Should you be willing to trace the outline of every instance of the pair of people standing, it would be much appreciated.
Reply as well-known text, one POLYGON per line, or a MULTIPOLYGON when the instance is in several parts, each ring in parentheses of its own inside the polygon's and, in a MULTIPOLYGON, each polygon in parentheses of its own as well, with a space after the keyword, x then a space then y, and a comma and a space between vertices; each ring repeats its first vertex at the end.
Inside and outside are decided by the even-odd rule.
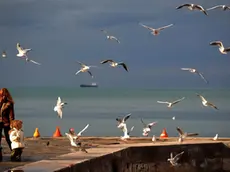
POLYGON ((24 147, 24 135, 22 129, 21 131, 22 125, 22 121, 17 120, 13 120, 15 119, 14 110, 14 102, 12 97, 10 93, 7 88, 4 88, 0 89, 0 161, 2 161, 2 146, 1 148, 2 135, 3 129, 4 131, 5 139, 11 151, 11 160, 14 161, 20 161, 21 157, 22 150, 24 147))

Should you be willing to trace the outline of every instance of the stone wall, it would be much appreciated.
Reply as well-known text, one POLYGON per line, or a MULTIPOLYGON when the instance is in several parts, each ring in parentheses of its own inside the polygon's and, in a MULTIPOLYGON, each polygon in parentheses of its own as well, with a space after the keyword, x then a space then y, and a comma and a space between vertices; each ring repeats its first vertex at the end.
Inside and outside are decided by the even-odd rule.
MULTIPOLYGON (((88 160, 88 161, 75 165, 68 169, 68 171, 75 172, 220 172, 225 170, 230 172, 230 149, 225 145, 221 143, 206 143, 204 144, 190 144, 162 146, 131 147, 118 152, 117 152, 100 157, 88 160), (175 154, 182 152, 183 150, 184 152, 180 162, 181 165, 177 167, 172 167, 168 161, 167 163, 167 158, 169 158, 171 151, 175 154)), ((67 170, 63 170, 63 172, 67 170)))

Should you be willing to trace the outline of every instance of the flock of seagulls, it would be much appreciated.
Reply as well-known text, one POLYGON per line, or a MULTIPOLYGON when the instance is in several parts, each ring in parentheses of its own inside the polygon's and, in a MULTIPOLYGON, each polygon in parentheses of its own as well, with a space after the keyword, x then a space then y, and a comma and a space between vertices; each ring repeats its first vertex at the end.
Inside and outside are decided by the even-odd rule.
MULTIPOLYGON (((87 153, 86 149, 84 147, 79 140, 83 132, 89 127, 89 123, 77 134, 75 134, 74 129, 69 129, 69 133, 65 133, 66 137, 69 139, 71 146, 81 148, 79 149, 87 153)), ((190 4, 186 3, 188 4, 183 4, 175 8, 178 9, 186 8, 192 11, 198 10, 208 16, 207 11, 217 9, 222 9, 223 11, 230 10, 230 7, 225 5, 219 5, 206 9, 200 5, 194 4, 190 4)), ((125 141, 130 138, 130 134, 133 130, 135 126, 132 126, 129 131, 125 122, 131 117, 131 113, 121 118, 116 118, 117 123, 117 128, 122 130, 124 134, 121 139, 125 141)), ((23 60, 33 63, 37 65, 41 65, 42 64, 33 60, 28 57, 28 53, 33 49, 29 48, 24 48, 17 42, 16 47, 18 53, 16 56, 23 60)), ((140 23, 138 24, 149 30, 150 30, 151 34, 155 36, 161 34, 159 33, 163 30, 171 27, 175 24, 171 24, 158 28, 153 28, 140 23)), ((57 102, 53 110, 57 113, 58 117, 61 118, 63 113, 62 111, 64 107, 67 103, 62 101, 60 97, 58 97, 57 102)), ((150 123, 145 123, 141 117, 141 123, 143 124, 143 128, 142 135, 147 137, 153 126, 154 126, 159 122, 155 121, 150 123)), ((102 64, 109 63, 110 66, 114 68, 120 66, 122 66, 127 72, 129 71, 127 65, 123 62, 116 62, 110 59, 99 62, 102 64)), ((77 75, 81 72, 83 73, 86 72, 93 78, 93 76, 90 70, 93 67, 98 67, 96 66, 89 66, 81 62, 77 61, 77 63, 82 67, 74 74, 77 75)), ((226 54, 230 51, 230 47, 225 48, 221 41, 213 41, 209 43, 212 46, 218 46, 221 54, 226 54)), ((181 128, 177 127, 177 130, 179 134, 179 138, 178 141, 181 142, 187 137, 192 136, 197 136, 199 133, 190 133, 184 132, 181 128)), ((178 162, 184 153, 184 151, 174 156, 173 157, 173 153, 170 153, 170 158, 167 160, 174 166, 178 166, 179 164, 178 162)), ((206 79, 203 74, 194 68, 181 68, 181 70, 190 72, 198 75, 203 79, 205 83, 209 83, 206 79)), ((208 106, 218 110, 218 108, 212 103, 208 101, 201 95, 197 93, 197 96, 201 99, 203 106, 207 107, 208 106)), ((176 100, 172 102, 164 101, 156 101, 159 103, 167 104, 167 108, 171 108, 186 98, 184 96, 183 98, 176 100)), ((120 40, 116 37, 110 34, 105 30, 100 30, 106 35, 106 39, 113 41, 115 41, 120 44, 120 40)), ((7 58, 7 52, 3 50, 2 54, 2 58, 7 58)), ((157 140, 154 134, 151 141, 155 142, 157 140)), ((218 140, 218 135, 217 133, 213 140, 218 140)), ((175 120, 175 116, 171 119, 175 120)))

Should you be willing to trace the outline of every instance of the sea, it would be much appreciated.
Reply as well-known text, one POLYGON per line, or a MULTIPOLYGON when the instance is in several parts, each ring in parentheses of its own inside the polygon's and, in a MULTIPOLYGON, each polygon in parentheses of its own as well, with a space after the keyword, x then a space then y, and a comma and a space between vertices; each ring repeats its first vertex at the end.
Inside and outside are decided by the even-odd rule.
POLYGON ((131 116, 126 122, 129 130, 134 125, 134 129, 130 134, 131 136, 140 137, 142 136, 143 125, 140 119, 142 118, 145 123, 158 122, 151 130, 149 137, 155 136, 159 136, 165 127, 169 137, 174 137, 179 136, 175 127, 179 127, 186 132, 194 132, 199 133, 199 137, 214 137, 215 134, 219 134, 219 137, 230 137, 229 127, 230 127, 230 89, 137 89, 133 89, 93 88, 33 88, 11 88, 10 90, 15 102, 15 118, 23 121, 23 128, 26 137, 32 137, 36 127, 38 128, 42 137, 48 137, 52 136, 58 125, 62 134, 68 132, 69 128, 74 128, 76 133, 89 124, 88 128, 83 134, 83 136, 115 136, 119 137, 123 134, 121 130, 117 128, 117 123, 116 118, 121 118, 131 112, 131 116), (56 104, 58 95, 61 97, 62 101, 67 102, 63 110, 63 119, 59 118, 53 109, 56 104), (204 107, 196 93, 203 95, 209 101, 217 106, 219 110, 209 107, 204 107), (173 101, 183 97, 186 98, 171 109, 165 104, 161 104, 157 103, 158 100, 163 101, 173 101), (171 119, 175 116, 175 120, 171 119))

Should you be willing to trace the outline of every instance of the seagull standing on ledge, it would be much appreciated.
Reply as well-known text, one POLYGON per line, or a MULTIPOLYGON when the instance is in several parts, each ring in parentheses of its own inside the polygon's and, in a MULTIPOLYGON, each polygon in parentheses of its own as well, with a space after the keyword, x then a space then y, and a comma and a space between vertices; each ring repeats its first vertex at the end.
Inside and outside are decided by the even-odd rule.
POLYGON ((119 65, 123 66, 123 67, 128 73, 128 69, 126 64, 122 62, 118 62, 118 63, 112 60, 104 60, 99 63, 104 64, 108 62, 109 62, 111 67, 117 67, 119 65))
POLYGON ((106 34, 106 38, 109 40, 114 40, 119 43, 121 42, 115 37, 116 36, 108 35, 107 31, 103 30, 100 30, 106 34))
POLYGON ((166 28, 173 26, 173 24, 172 24, 165 26, 155 29, 151 27, 145 25, 141 23, 138 23, 145 28, 149 29, 151 32, 151 34, 156 35, 160 34, 160 31, 166 28))
POLYGON ((88 70, 92 67, 98 67, 96 66, 88 66, 78 61, 76 62, 79 63, 81 65, 81 69, 75 73, 75 75, 79 74, 81 72, 88 72, 91 77, 93 78, 93 76, 91 72, 88 70))
POLYGON ((224 10, 222 11, 230 10, 230 6, 224 5, 218 5, 207 9, 207 11, 210 10, 217 9, 218 8, 224 10))
POLYGON ((211 45, 219 46, 219 49, 220 53, 225 54, 226 54, 230 51, 230 47, 226 48, 224 47, 222 42, 220 41, 212 41, 214 42, 210 42, 210 46, 211 45))
POLYGON ((190 10, 198 10, 202 12, 206 15, 208 15, 204 8, 200 5, 192 4, 184 4, 179 6, 175 9, 181 9, 182 7, 186 7, 190 10))
POLYGON ((161 103, 168 104, 168 106, 166 107, 170 108, 174 105, 180 102, 186 98, 184 97, 182 98, 177 100, 173 102, 168 102, 158 101, 156 102, 161 103))
POLYGON ((125 125, 122 129, 122 130, 124 134, 124 136, 121 136, 121 140, 125 140, 125 141, 130 138, 130 133, 133 131, 134 127, 133 125, 129 131, 127 130, 127 126, 125 125))
POLYGON ((205 107, 209 106, 214 108, 218 110, 218 108, 213 104, 209 102, 202 96, 198 94, 196 95, 199 96, 201 98, 202 102, 202 103, 205 107))
POLYGON ((181 70, 183 70, 188 71, 192 73, 197 74, 207 83, 208 83, 208 82, 202 74, 203 73, 200 73, 197 69, 193 68, 181 68, 181 70))
POLYGON ((178 162, 182 156, 184 152, 185 151, 182 152, 178 154, 174 157, 173 158, 173 154, 171 151, 170 156, 170 158, 166 161, 169 161, 170 162, 172 166, 178 166, 179 165, 178 162))
POLYGON ((54 111, 57 112, 57 113, 60 119, 61 118, 62 120, 62 114, 63 114, 62 110, 65 104, 68 104, 66 102, 62 102, 60 97, 58 97, 56 105, 54 108, 54 111))
POLYGON ((218 140, 218 135, 217 133, 213 139, 214 141, 218 140))

